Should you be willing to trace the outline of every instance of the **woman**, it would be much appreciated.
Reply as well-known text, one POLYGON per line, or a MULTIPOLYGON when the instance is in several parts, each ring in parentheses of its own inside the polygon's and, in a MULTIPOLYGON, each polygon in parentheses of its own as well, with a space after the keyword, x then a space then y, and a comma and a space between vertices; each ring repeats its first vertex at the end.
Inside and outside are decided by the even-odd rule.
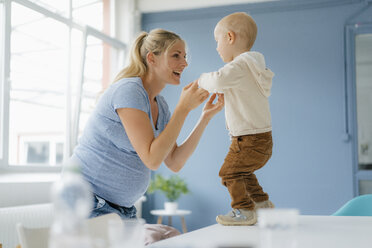
POLYGON ((134 44, 131 51, 129 65, 120 72, 112 85, 103 94, 88 122, 78 145, 74 151, 73 160, 80 164, 83 176, 92 186, 95 197, 95 205, 90 217, 93 217, 113 212, 117 213, 123 218, 136 218, 136 210, 133 204, 146 192, 150 179, 150 171, 158 169, 163 161, 170 170, 177 172, 181 169, 196 147, 206 126, 211 118, 222 109, 224 104, 223 96, 218 96, 218 101, 213 105, 216 94, 212 95, 205 105, 200 118, 194 129, 182 145, 178 146, 176 141, 188 113, 208 98, 209 93, 197 87, 197 82, 190 83, 183 89, 178 103, 172 117, 165 99, 158 94, 167 84, 179 85, 181 74, 188 64, 186 60, 185 43, 177 34, 161 29, 155 29, 148 33, 144 32, 139 35, 134 44))

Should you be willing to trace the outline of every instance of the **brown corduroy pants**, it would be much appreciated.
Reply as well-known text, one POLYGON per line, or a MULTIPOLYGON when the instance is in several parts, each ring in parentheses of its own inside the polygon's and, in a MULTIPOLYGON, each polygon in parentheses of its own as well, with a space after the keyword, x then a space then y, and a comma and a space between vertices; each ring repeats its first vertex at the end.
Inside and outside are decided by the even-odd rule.
POLYGON ((220 170, 219 175, 222 180, 222 184, 227 187, 232 200, 231 207, 234 208, 253 210, 254 208, 254 202, 261 202, 269 199, 268 194, 264 192, 262 188, 259 184, 254 172, 264 166, 270 158, 272 154, 272 147, 273 145, 271 132, 240 136, 232 138, 232 142, 228 153, 220 170))

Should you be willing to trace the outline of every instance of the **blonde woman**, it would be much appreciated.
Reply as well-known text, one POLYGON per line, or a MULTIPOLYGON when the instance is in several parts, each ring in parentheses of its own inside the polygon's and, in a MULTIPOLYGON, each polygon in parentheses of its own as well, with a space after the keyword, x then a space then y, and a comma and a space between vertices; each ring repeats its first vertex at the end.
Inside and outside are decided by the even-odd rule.
POLYGON ((160 94, 166 85, 179 85, 182 72, 187 67, 185 43, 177 34, 161 29, 155 29, 148 33, 142 32, 135 41, 131 51, 129 65, 120 72, 114 82, 103 94, 90 118, 75 150, 72 158, 80 165, 83 176, 92 186, 95 199, 95 203, 91 215, 93 217, 113 212, 117 213, 123 218, 136 218, 136 210, 133 205, 146 191, 149 183, 151 170, 157 170, 160 166, 164 162, 169 169, 175 172, 181 170, 187 160, 195 149, 205 128, 212 117, 223 108, 224 104, 223 96, 219 94, 217 102, 213 103, 217 95, 213 94, 204 106, 200 119, 189 136, 181 145, 177 145, 176 141, 185 120, 190 111, 197 107, 208 98, 209 92, 198 87, 197 82, 192 82, 183 88, 179 101, 172 116, 165 100, 160 94))

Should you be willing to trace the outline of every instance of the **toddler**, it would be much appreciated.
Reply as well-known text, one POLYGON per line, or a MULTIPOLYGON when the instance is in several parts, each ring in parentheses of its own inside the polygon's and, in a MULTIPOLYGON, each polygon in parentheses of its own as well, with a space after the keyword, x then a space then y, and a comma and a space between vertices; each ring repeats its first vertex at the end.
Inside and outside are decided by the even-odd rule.
POLYGON ((214 93, 223 93, 225 98, 225 115, 227 128, 232 140, 230 148, 219 173, 223 185, 227 187, 230 194, 232 211, 225 215, 218 215, 215 220, 222 225, 254 225, 257 221, 256 208, 273 208, 274 204, 269 199, 268 194, 264 192, 258 182, 254 172, 264 166, 272 155, 272 133, 271 118, 268 98, 270 94, 274 73, 266 67, 264 57, 261 53, 250 51, 256 39, 257 27, 252 17, 242 12, 237 12, 222 18, 215 27, 214 34, 217 45, 216 49, 226 65, 215 72, 203 73, 200 77, 198 82, 200 87, 214 93))

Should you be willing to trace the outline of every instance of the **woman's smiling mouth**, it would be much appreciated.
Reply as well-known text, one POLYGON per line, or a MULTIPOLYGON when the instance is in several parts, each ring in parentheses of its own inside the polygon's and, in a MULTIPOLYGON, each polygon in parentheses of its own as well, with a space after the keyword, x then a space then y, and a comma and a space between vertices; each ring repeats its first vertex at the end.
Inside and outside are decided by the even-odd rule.
POLYGON ((173 75, 174 74, 178 77, 180 77, 182 72, 180 71, 173 71, 173 75))

